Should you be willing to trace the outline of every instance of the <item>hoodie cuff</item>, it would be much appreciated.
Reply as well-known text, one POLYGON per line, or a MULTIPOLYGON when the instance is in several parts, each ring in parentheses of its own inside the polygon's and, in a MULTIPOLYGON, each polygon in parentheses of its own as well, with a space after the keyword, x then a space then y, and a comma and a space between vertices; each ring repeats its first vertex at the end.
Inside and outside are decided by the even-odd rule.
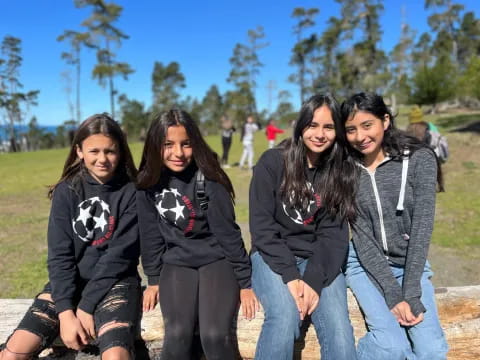
POLYGON ((148 276, 147 279, 147 284, 150 286, 155 286, 159 285, 159 280, 160 276, 159 275, 157 276, 148 276))
POLYGON ((240 289, 248 289, 252 288, 251 279, 252 278, 245 278, 247 279, 238 280, 240 289))
POLYGON ((401 290, 399 288, 399 291, 393 291, 386 293, 385 294, 385 300, 387 305, 389 309, 391 309, 401 302, 405 300, 403 297, 401 290))
MULTIPOLYGON (((317 263, 317 265, 314 269, 308 266, 303 276, 303 281, 309 285, 318 295, 320 297, 322 289, 326 286, 327 278, 325 273, 321 265, 317 263)), ((311 266, 311 263, 307 264, 311 266)))
POLYGON ((413 314, 417 317, 420 313, 422 313, 426 312, 426 309, 420 299, 420 297, 415 297, 413 298, 404 299, 409 305, 413 314))
POLYGON ((95 311, 96 305, 89 301, 83 298, 82 298, 78 306, 80 309, 89 314, 93 315, 94 311, 95 311))
POLYGON ((59 314, 67 310, 73 310, 76 308, 75 307, 72 300, 70 299, 60 299, 62 300, 54 301, 55 307, 57 314, 59 314))
POLYGON ((282 280, 285 284, 293 280, 300 279, 302 278, 296 266, 297 265, 292 265, 292 266, 285 268, 281 274, 282 280))

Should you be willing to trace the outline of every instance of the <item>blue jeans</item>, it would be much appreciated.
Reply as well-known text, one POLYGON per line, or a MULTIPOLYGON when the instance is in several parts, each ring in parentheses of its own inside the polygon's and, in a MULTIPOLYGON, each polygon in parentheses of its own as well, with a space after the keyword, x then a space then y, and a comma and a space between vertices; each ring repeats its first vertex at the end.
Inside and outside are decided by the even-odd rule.
MULTIPOLYGON (((358 360, 382 360, 386 359, 393 360, 421 360, 425 359, 432 360, 446 359, 448 348, 439 320, 435 302, 434 289, 430 279, 433 274, 427 261, 421 280, 421 287, 422 291, 421 300, 426 310, 423 321, 412 327, 404 327, 400 325, 386 304, 384 297, 368 277, 360 263, 353 245, 350 244, 349 253, 346 270, 346 282, 353 292, 365 316, 365 320, 369 330, 365 336, 358 341, 357 350, 358 360)), ((404 267, 391 265, 390 269, 401 285, 404 272, 404 267)))
MULTIPOLYGON (((272 271, 258 251, 251 255, 252 265, 252 282, 253 288, 263 307, 265 314, 265 318, 257 345, 255 357, 256 360, 292 360, 295 340, 300 334, 301 321, 297 307, 286 285, 279 274, 272 271)), ((340 273, 336 279, 327 287, 321 293, 319 304, 311 316, 321 348, 321 360, 355 360, 356 358, 353 330, 349 319, 344 275, 340 273)), ((302 275, 305 271, 308 259, 297 258, 297 267, 302 275)))

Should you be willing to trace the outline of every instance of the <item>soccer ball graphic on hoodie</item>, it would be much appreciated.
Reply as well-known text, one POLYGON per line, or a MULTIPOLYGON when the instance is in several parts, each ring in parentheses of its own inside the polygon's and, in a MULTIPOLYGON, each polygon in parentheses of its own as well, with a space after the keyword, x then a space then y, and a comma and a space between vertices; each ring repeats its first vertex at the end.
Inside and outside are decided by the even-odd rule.
POLYGON ((185 228, 188 218, 188 209, 181 196, 177 189, 174 188, 170 189, 165 189, 160 193, 155 194, 155 206, 161 217, 176 225, 181 228, 185 228))
POLYGON ((83 201, 78 206, 78 215, 73 221, 72 225, 75 233, 83 242, 90 242, 103 236, 107 231, 109 227, 109 222, 110 208, 108 204, 97 196, 83 201))
MULTIPOLYGON (((313 194, 313 199, 310 199, 306 211, 301 211, 290 206, 282 202, 284 212, 291 220, 297 224, 304 224, 311 223, 314 215, 320 205, 320 199, 318 195, 314 193, 312 184, 309 182, 307 182, 307 186, 313 194)), ((291 195, 290 199, 293 200, 293 195, 291 195)))

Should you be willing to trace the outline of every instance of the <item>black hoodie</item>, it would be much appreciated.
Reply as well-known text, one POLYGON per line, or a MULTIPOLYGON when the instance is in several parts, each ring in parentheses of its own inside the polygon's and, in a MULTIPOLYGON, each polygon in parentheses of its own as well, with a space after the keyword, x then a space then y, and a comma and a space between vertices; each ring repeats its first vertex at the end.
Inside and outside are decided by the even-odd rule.
POLYGON ((149 285, 158 285, 162 263, 197 268, 225 258, 231 264, 240 287, 245 289, 250 287, 251 268, 249 259, 243 243, 240 230, 235 221, 235 215, 230 195, 224 186, 216 182, 205 179, 205 191, 209 199, 207 211, 201 209, 196 194, 196 167, 194 163, 181 173, 169 172, 168 183, 163 186, 159 184, 147 190, 138 190, 137 197, 141 245, 142 265, 147 276, 149 285))
MULTIPOLYGON (((311 200, 307 211, 302 211, 286 206, 282 200, 280 193, 280 188, 284 174, 284 166, 283 149, 275 148, 265 152, 256 164, 250 186, 250 200, 249 205, 250 227, 252 238, 252 253, 258 250, 264 260, 274 272, 280 274, 284 283, 297 279, 302 279, 320 295, 322 289, 330 284, 339 273, 346 256, 348 247, 348 226, 341 218, 332 219, 323 206, 318 195, 314 193, 314 200, 311 200), (297 268, 295 257, 308 258, 308 264, 302 278, 297 268)), ((317 168, 309 168, 306 175, 309 182, 314 183, 315 176, 319 176, 317 168)))
POLYGON ((68 182, 62 182, 54 190, 48 228, 48 264, 49 278, 52 289, 52 296, 58 313, 77 307, 91 315, 100 301, 117 281, 129 276, 137 276, 139 248, 137 218, 134 185, 116 177, 105 184, 100 184, 88 174, 83 174, 80 182, 75 186, 68 182))

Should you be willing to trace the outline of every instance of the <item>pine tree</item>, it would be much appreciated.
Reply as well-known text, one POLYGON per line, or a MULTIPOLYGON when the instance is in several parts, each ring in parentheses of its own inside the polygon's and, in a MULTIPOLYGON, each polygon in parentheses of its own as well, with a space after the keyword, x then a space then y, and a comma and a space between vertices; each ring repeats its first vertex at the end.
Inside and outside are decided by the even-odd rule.
POLYGON ((9 123, 9 129, 11 148, 14 152, 18 150, 15 129, 15 123, 21 123, 23 118, 22 110, 24 106, 28 106, 37 105, 37 98, 40 90, 34 90, 26 92, 21 91, 23 86, 19 79, 20 75, 20 69, 23 59, 21 55, 21 40, 7 34, 2 41, 0 50, 3 57, 0 61, 0 108, 5 109, 9 123))
POLYGON ((317 47, 317 38, 316 34, 311 34, 307 36, 304 36, 304 32, 309 28, 315 25, 314 17, 319 13, 319 8, 312 8, 306 9, 302 7, 298 7, 293 10, 291 17, 298 20, 293 29, 297 41, 292 48, 292 55, 290 61, 290 65, 297 67, 297 72, 289 76, 289 81, 298 84, 300 88, 300 100, 302 104, 306 99, 307 95, 311 94, 313 86, 312 82, 307 86, 307 74, 314 74, 314 64, 309 60, 317 47))
MULTIPOLYGON (((458 31, 460 19, 460 14, 464 7, 463 5, 454 3, 450 0, 425 0, 425 8, 430 9, 434 8, 439 10, 440 12, 435 13, 428 17, 428 24, 437 34, 436 45, 445 50, 450 50, 452 61, 455 66, 458 64, 458 31)), ((438 57, 444 56, 439 52, 438 57)))
POLYGON ((180 95, 178 92, 180 89, 185 88, 185 78, 180 69, 180 65, 176 62, 172 62, 165 66, 160 62, 155 62, 152 74, 153 107, 154 111, 163 111, 177 104, 180 95))
POLYGON ((71 50, 67 52, 62 52, 61 56, 66 62, 66 63, 75 67, 75 89, 76 96, 75 109, 75 118, 78 125, 82 121, 81 112, 81 95, 80 97, 81 89, 81 50, 84 45, 91 48, 95 46, 94 45, 91 38, 91 34, 87 32, 79 32, 71 30, 65 30, 62 35, 57 37, 57 41, 68 41, 71 50))
POLYGON ((88 30, 92 39, 94 39, 96 52, 97 62, 92 71, 92 77, 98 80, 99 84, 104 87, 108 84, 110 98, 111 114, 115 119, 115 99, 117 92, 114 82, 114 78, 120 75, 126 80, 130 74, 134 72, 128 63, 115 60, 116 55, 111 48, 115 44, 120 46, 122 41, 130 38, 118 28, 113 25, 119 18, 122 12, 123 8, 113 2, 107 3, 103 0, 75 0, 75 5, 80 8, 87 7, 92 7, 92 14, 82 23, 88 30))
POLYGON ((257 85, 256 78, 260 71, 260 68, 264 65, 259 61, 258 51, 269 45, 265 42, 260 42, 265 36, 262 26, 258 26, 255 30, 248 30, 248 45, 237 43, 234 48, 232 57, 229 60, 232 67, 227 81, 233 84, 234 90, 226 92, 226 104, 231 116, 230 116, 238 126, 248 114, 256 114, 255 90, 257 85))

